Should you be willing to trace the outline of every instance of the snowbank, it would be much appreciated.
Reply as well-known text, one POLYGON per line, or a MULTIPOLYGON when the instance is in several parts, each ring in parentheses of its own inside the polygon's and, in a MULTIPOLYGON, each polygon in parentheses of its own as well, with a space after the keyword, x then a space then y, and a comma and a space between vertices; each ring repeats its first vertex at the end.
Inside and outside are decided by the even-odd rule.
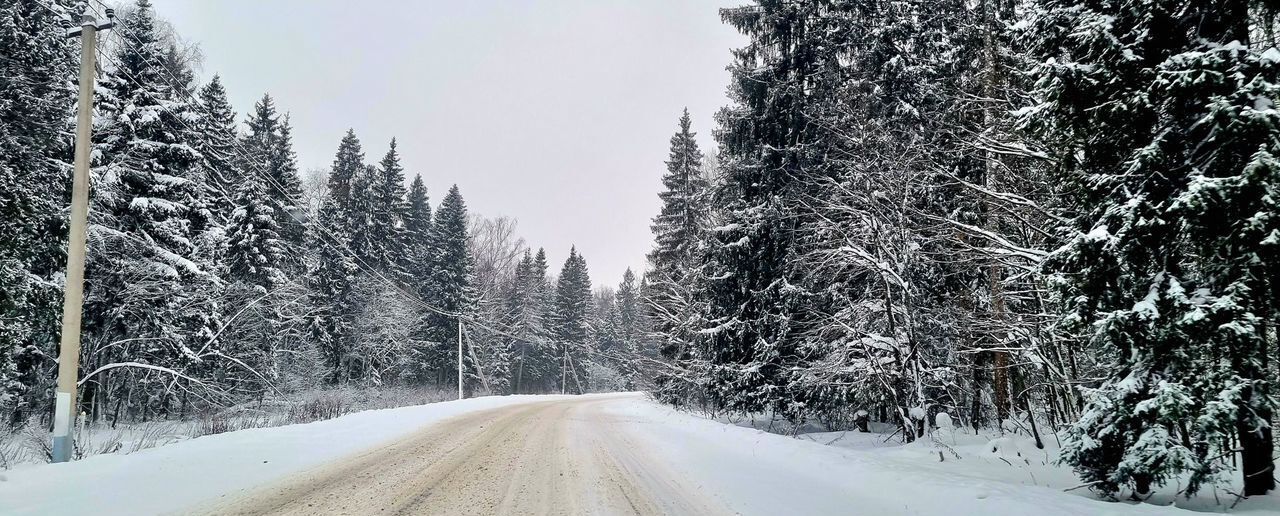
MULTIPOLYGON (((650 453, 658 454, 672 469, 694 481, 699 489, 741 514, 837 514, 1066 515, 1196 514, 1179 507, 1099 501, 1085 493, 1067 492, 1032 480, 1025 469, 1011 468, 997 457, 998 468, 987 461, 957 460, 944 449, 927 443, 905 447, 883 444, 884 435, 848 433, 845 437, 858 440, 857 450, 826 445, 842 433, 798 439, 709 420, 665 407, 644 399, 632 398, 610 404, 607 410, 622 418, 642 424, 645 431, 635 433, 650 453), (946 453, 945 461, 939 461, 938 451, 946 453)), ((1243 501, 1232 514, 1275 514, 1274 497, 1243 501)), ((1007 443, 999 454, 1017 457, 1016 443, 1007 443)), ((1032 461, 1045 459, 1045 451, 1037 450, 1039 458, 1024 450, 1032 461)))
POLYGON ((261 485, 275 479, 349 454, 415 431, 427 424, 464 413, 511 405, 560 398, 556 396, 509 396, 480 398, 382 410, 365 411, 315 423, 245 430, 208 436, 125 455, 105 454, 70 463, 27 465, 0 474, 0 515, 43 515, 56 514, 133 515, 172 512, 237 490, 261 485))

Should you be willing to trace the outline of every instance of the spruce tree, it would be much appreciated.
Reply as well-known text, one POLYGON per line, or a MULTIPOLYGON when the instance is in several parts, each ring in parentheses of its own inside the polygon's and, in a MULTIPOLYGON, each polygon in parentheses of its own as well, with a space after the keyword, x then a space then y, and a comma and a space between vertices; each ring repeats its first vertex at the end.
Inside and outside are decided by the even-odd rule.
POLYGON ((379 265, 385 253, 382 247, 386 242, 377 238, 373 231, 376 223, 374 211, 377 204, 376 189, 379 173, 377 166, 365 164, 352 179, 347 212, 348 233, 351 237, 350 248, 358 264, 364 269, 380 274, 379 265))
POLYGON ((405 208, 403 230, 403 252, 398 256, 400 269, 408 276, 408 282, 422 299, 429 297, 429 284, 430 262, 433 256, 432 223, 432 212, 426 187, 420 175, 416 174, 404 201, 405 208))
POLYGON ((661 212, 654 220, 651 227, 656 241, 655 247, 648 257, 655 274, 678 285, 693 260, 706 216, 706 205, 709 186, 701 169, 703 156, 691 130, 691 118, 686 108, 679 120, 679 131, 671 137, 669 158, 666 164, 667 170, 662 179, 665 190, 658 194, 662 202, 661 212))
POLYGON ((353 241, 352 220, 364 216, 353 212, 357 202, 351 198, 360 191, 354 186, 365 167, 360 144, 353 131, 349 130, 341 141, 328 178, 328 193, 310 230, 309 238, 315 259, 309 274, 316 312, 312 319, 310 332, 311 338, 319 350, 326 371, 325 381, 332 384, 346 383, 354 378, 353 364, 355 350, 354 319, 361 308, 356 295, 357 263, 349 250, 353 241))
POLYGON ((505 322, 516 338, 507 342, 512 354, 511 389, 513 393, 520 393, 524 379, 524 370, 527 365, 529 340, 530 328, 529 313, 529 279, 532 273, 533 260, 531 251, 527 248, 517 265, 505 292, 506 312, 505 322))
POLYGON ((638 372, 632 365, 631 360, 639 356, 644 348, 648 330, 644 320, 645 314, 643 310, 641 299, 642 294, 636 282, 635 276, 631 269, 627 268, 624 273, 623 278, 616 291, 615 298, 618 321, 618 336, 620 347, 617 353, 627 360, 620 363, 621 372, 627 380, 630 385, 642 379, 636 377, 638 372))
POLYGON ((547 276, 547 264, 544 250, 540 249, 536 255, 527 250, 517 265, 508 296, 509 325, 517 339, 509 343, 512 348, 512 389, 514 393, 528 393, 551 392, 559 373, 558 363, 550 340, 548 296, 550 292, 547 276))
POLYGON ((551 323, 554 341, 558 347, 556 351, 560 362, 560 391, 583 393, 588 381, 584 355, 587 349, 592 302, 591 284, 585 259, 573 247, 564 265, 558 278, 551 315, 551 323))
MULTIPOLYGON (((469 253, 468 242, 469 237, 467 208, 458 188, 455 184, 450 189, 435 212, 432 234, 432 269, 430 273, 430 297, 423 301, 445 313, 434 313, 428 318, 432 333, 432 339, 437 345, 436 362, 431 368, 436 370, 439 383, 445 383, 448 373, 456 367, 457 355, 457 318, 453 314, 468 316, 474 312, 477 295, 472 283, 472 259, 469 253)), ((474 365, 464 351, 464 370, 473 375, 474 365)))
POLYGON ((251 285, 263 295, 286 281, 281 266, 285 259, 285 253, 280 240, 271 200, 261 179, 254 176, 246 176, 241 182, 235 198, 236 209, 227 223, 226 278, 251 285))
MULTIPOLYGON (((274 183, 268 190, 275 201, 276 217, 282 241, 289 254, 295 254, 304 247, 306 227, 303 223, 303 207, 299 204, 302 199, 302 184, 297 165, 296 154, 293 149, 291 117, 287 113, 282 116, 279 126, 279 135, 272 149, 270 160, 270 170, 274 183)), ((298 270, 301 266, 300 257, 290 256, 286 270, 298 270)))
POLYGON ((593 351, 601 352, 607 360, 625 354, 618 306, 616 296, 616 292, 608 288, 602 288, 593 293, 591 316, 588 323, 590 346, 593 351))
POLYGON ((757 5, 721 9, 721 17, 749 38, 746 46, 734 51, 730 92, 732 104, 718 113, 720 152, 727 195, 721 194, 723 224, 713 229, 706 256, 706 328, 702 328, 712 368, 724 368, 725 374, 710 373, 712 394, 729 408, 747 411, 775 410, 782 412, 802 405, 791 403, 791 373, 803 368, 798 348, 805 317, 804 271, 798 265, 798 228, 802 226, 798 213, 805 204, 805 175, 817 172, 824 156, 822 138, 806 110, 819 94, 827 93, 828 85, 818 80, 838 76, 827 69, 840 61, 825 58, 834 47, 825 39, 839 30, 822 26, 824 5, 760 0, 757 5), (744 369, 755 372, 749 375, 733 374, 744 369))
POLYGON ((544 249, 540 248, 534 255, 532 265, 529 270, 528 283, 530 305, 529 312, 533 322, 530 327, 537 346, 530 353, 530 365, 536 379, 540 377, 544 392, 551 392, 558 373, 557 358, 554 354, 555 349, 551 339, 551 326, 553 318, 553 298, 555 293, 549 277, 549 263, 544 249))
POLYGON ((215 75, 199 92, 199 118, 196 125, 200 133, 196 148, 201 156, 201 163, 206 181, 213 190, 214 202, 213 206, 219 223, 225 222, 234 210, 234 198, 243 175, 237 157, 237 142, 238 136, 235 119, 235 115, 219 76, 215 75))
POLYGON ((1052 146, 1060 181, 1071 186, 1076 217, 1063 229, 1067 242, 1048 262, 1070 315, 1065 321, 1086 336, 1087 344, 1111 362, 1105 382, 1090 392, 1088 406, 1063 443, 1062 459, 1096 489, 1110 494, 1126 488, 1143 497, 1154 487, 1186 477, 1186 494, 1192 494, 1224 468, 1230 440, 1239 441, 1245 495, 1259 495, 1274 488, 1271 424, 1274 405, 1267 376, 1270 322, 1275 320, 1277 222, 1275 196, 1280 180, 1276 154, 1280 120, 1274 108, 1280 54, 1252 45, 1250 9, 1269 10, 1269 4, 1247 0, 1155 0, 1130 3, 1082 4, 1074 0, 1040 0, 1030 25, 1035 41, 1038 106, 1025 111, 1026 122, 1052 146))
POLYGON ((370 265, 379 269, 382 273, 398 280, 402 276, 400 261, 405 252, 406 238, 404 234, 408 208, 405 197, 404 173, 396 147, 396 141, 393 137, 388 151, 380 163, 372 180, 371 197, 372 204, 369 232, 370 238, 375 244, 375 252, 370 265))
MULTIPOLYGON (((203 247, 217 242, 202 235, 211 229, 208 190, 199 169, 201 156, 193 150, 200 137, 191 132, 186 121, 198 118, 195 107, 174 85, 165 68, 165 42, 160 38, 149 1, 140 0, 130 15, 119 20, 122 39, 115 58, 120 67, 109 72, 102 82, 103 102, 98 106, 103 118, 97 153, 101 175, 97 180, 91 208, 90 249, 86 266, 85 341, 111 342, 123 339, 146 338, 153 345, 112 348, 102 353, 87 353, 86 368, 109 361, 131 361, 149 363, 177 370, 198 365, 192 350, 201 349, 217 331, 217 282, 210 259, 216 253, 203 247)), ((170 410, 177 399, 166 379, 150 375, 141 381, 123 384, 123 389, 143 389, 150 397, 135 407, 145 413, 170 410)), ((92 392, 83 397, 90 404, 92 392)))
MULTIPOLYGON (((398 257, 400 270, 404 273, 408 287, 419 299, 432 300, 431 277, 434 241, 432 237, 432 212, 426 187, 420 175, 414 178, 406 197, 403 233, 404 250, 398 257)), ((405 377, 420 382, 433 380, 434 371, 427 366, 437 362, 434 356, 437 350, 431 342, 433 333, 429 325, 432 316, 429 312, 419 314, 418 321, 410 335, 411 342, 402 372, 405 377)))
POLYGON ((42 401, 50 376, 44 373, 56 352, 57 327, 62 293, 55 280, 65 262, 65 222, 63 213, 67 191, 70 153, 59 135, 70 132, 67 122, 73 115, 74 92, 66 78, 75 74, 73 51, 60 26, 57 12, 64 11, 63 6, 39 0, 25 0, 0 3, 0 87, 0 201, 0 416, 7 415, 10 423, 20 422, 42 401))
MULTIPOLYGON (((662 178, 664 190, 658 194, 662 202, 661 212, 653 221, 651 228, 655 238, 655 246, 648 256, 650 268, 648 275, 653 279, 647 300, 653 313, 662 315, 655 320, 655 330, 662 342, 662 352, 666 357, 686 362, 691 358, 689 351, 697 331, 688 324, 694 319, 693 308, 696 304, 692 298, 698 279, 703 240, 708 219, 710 188, 701 167, 704 159, 691 129, 691 119, 686 108, 679 120, 679 131, 671 137, 667 171, 662 178)), ((686 379, 669 379, 678 382, 686 379)))
POLYGON ((616 292, 617 303, 619 314, 620 338, 625 347, 625 352, 629 354, 636 354, 641 347, 644 336, 644 326, 641 319, 644 315, 641 309, 640 295, 635 276, 631 269, 627 268, 616 292))
POLYGON ((276 357, 280 339, 281 315, 277 312, 278 295, 275 291, 288 282, 283 268, 287 257, 278 234, 272 199, 267 193, 263 181, 255 175, 247 175, 242 179, 234 202, 236 208, 226 225, 227 247, 224 255, 227 286, 226 298, 228 306, 239 307, 238 318, 224 334, 222 339, 232 342, 226 350, 253 371, 243 371, 239 368, 223 367, 238 378, 238 383, 251 385, 251 393, 262 396, 269 387, 262 381, 276 378, 276 357))
POLYGON ((302 266, 297 253, 305 242, 305 226, 297 219, 302 192, 301 180, 298 173, 295 154, 292 148, 291 130, 288 116, 279 114, 271 96, 264 94, 245 121, 249 131, 244 138, 244 149, 252 163, 242 164, 244 174, 265 174, 265 187, 271 199, 282 244, 288 253, 289 259, 285 266, 286 271, 295 271, 302 266))
POLYGON ((365 170, 364 157, 360 142, 353 130, 349 129, 340 142, 336 157, 332 166, 328 181, 328 195, 342 212, 343 216, 348 216, 354 210, 353 206, 354 202, 353 187, 358 177, 365 170))

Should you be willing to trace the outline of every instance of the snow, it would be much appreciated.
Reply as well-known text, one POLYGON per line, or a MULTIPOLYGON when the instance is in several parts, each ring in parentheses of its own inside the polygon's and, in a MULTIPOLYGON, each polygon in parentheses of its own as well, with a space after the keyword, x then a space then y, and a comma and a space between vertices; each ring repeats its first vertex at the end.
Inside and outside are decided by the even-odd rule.
POLYGON ((1133 305, 1132 311, 1146 319, 1155 319, 1159 314, 1156 304, 1159 299, 1159 288, 1163 280, 1164 274, 1158 274, 1150 287, 1148 292, 1144 298, 1133 305))
POLYGON ((1264 51, 1260 56, 1260 58, 1263 62, 1276 63, 1280 63, 1280 50, 1273 46, 1264 51))
MULTIPOLYGON (((967 464, 948 455, 946 461, 939 462, 939 448, 924 440, 907 447, 884 444, 882 434, 849 432, 843 435, 869 436, 868 440, 907 455, 878 453, 865 449, 854 450, 823 444, 831 439, 799 439, 725 424, 683 413, 638 397, 610 404, 608 410, 645 428, 638 442, 701 492, 714 494, 721 503, 743 515, 798 514, 817 515, 870 514, 998 514, 1075 515, 1167 514, 1178 509, 1160 506, 1105 502, 1089 498, 1087 492, 1079 494, 981 474, 970 474, 964 469, 967 464)), ((1025 479, 1026 472, 997 461, 1002 469, 1011 470, 1025 479)), ((990 465, 971 461, 974 466, 990 465)))
POLYGON ((1100 225, 1093 228, 1084 238, 1085 241, 1094 242, 1105 241, 1109 240, 1111 236, 1106 225, 1100 225))
POLYGON ((0 475, 0 514, 8 516, 57 514, 132 515, 172 512, 232 491, 257 486, 271 480, 362 450, 411 432, 433 422, 464 413, 522 403, 550 400, 557 396, 510 396, 478 398, 383 410, 366 411, 314 423, 238 431, 203 437, 125 455, 104 454, 65 464, 24 465, 0 475))
MULTIPOLYGON (((1212 511, 1214 506, 1169 497, 1158 504, 1099 501, 1083 489, 1063 491, 1079 484, 1070 470, 1054 463, 1055 444, 1049 435, 1046 449, 1038 449, 1026 436, 973 435, 966 427, 935 433, 908 445, 890 442, 885 433, 833 432, 803 434, 796 438, 723 423, 675 410, 637 394, 623 397, 608 395, 594 403, 620 423, 614 431, 626 432, 644 456, 664 465, 674 480, 741 515, 802 514, 969 514, 1106 515, 1192 513, 1183 506, 1212 511)), ((237 490, 261 485, 272 480, 378 444, 454 415, 528 402, 581 397, 543 396, 511 396, 482 398, 394 409, 363 412, 316 423, 224 433, 126 455, 102 455, 67 464, 31 466, 7 472, 9 479, 0 482, 0 514, 148 514, 180 511, 237 490)), ((1242 501, 1233 514, 1276 514, 1280 499, 1272 496, 1242 501)), ((951 416, 938 413, 934 421, 950 426, 951 416)))

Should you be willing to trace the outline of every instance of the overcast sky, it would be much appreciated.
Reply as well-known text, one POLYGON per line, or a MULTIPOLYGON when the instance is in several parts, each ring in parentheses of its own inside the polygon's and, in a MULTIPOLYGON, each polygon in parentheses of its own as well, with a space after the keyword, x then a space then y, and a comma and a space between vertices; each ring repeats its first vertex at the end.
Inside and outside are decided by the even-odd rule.
POLYGON ((369 163, 379 160, 394 135, 409 177, 421 173, 435 205, 455 182, 473 212, 489 216, 506 215, 519 219, 519 231, 532 247, 546 247, 555 274, 573 244, 585 255, 595 284, 616 285, 627 266, 641 271, 652 240, 648 224, 659 208, 657 195, 671 136, 682 108, 689 107, 703 152, 713 151, 712 116, 725 103, 730 51, 744 39, 718 19, 718 6, 739 4, 736 0, 445 0, 434 1, 256 0, 153 0, 159 16, 170 21, 184 38, 199 44, 204 56, 202 77, 220 74, 241 117, 264 92, 270 92, 281 109, 291 113, 301 169, 329 167, 339 140, 349 126, 360 138, 369 163))

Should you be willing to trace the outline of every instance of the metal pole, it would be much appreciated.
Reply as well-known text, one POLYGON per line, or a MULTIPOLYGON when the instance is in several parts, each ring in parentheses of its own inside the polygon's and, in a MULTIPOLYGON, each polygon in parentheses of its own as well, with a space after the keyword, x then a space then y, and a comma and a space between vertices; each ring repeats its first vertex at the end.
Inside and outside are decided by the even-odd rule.
POLYGON ((462 326, 462 320, 460 316, 457 319, 457 335, 458 347, 457 351, 458 357, 457 362, 458 400, 464 399, 463 360, 462 326))
POLYGON ((82 312, 90 163, 93 91, 95 75, 96 18, 87 11, 82 17, 79 33, 82 45, 77 126, 76 133, 66 281, 59 353, 52 450, 52 462, 65 462, 71 459, 74 444, 71 432, 75 416, 82 312))

